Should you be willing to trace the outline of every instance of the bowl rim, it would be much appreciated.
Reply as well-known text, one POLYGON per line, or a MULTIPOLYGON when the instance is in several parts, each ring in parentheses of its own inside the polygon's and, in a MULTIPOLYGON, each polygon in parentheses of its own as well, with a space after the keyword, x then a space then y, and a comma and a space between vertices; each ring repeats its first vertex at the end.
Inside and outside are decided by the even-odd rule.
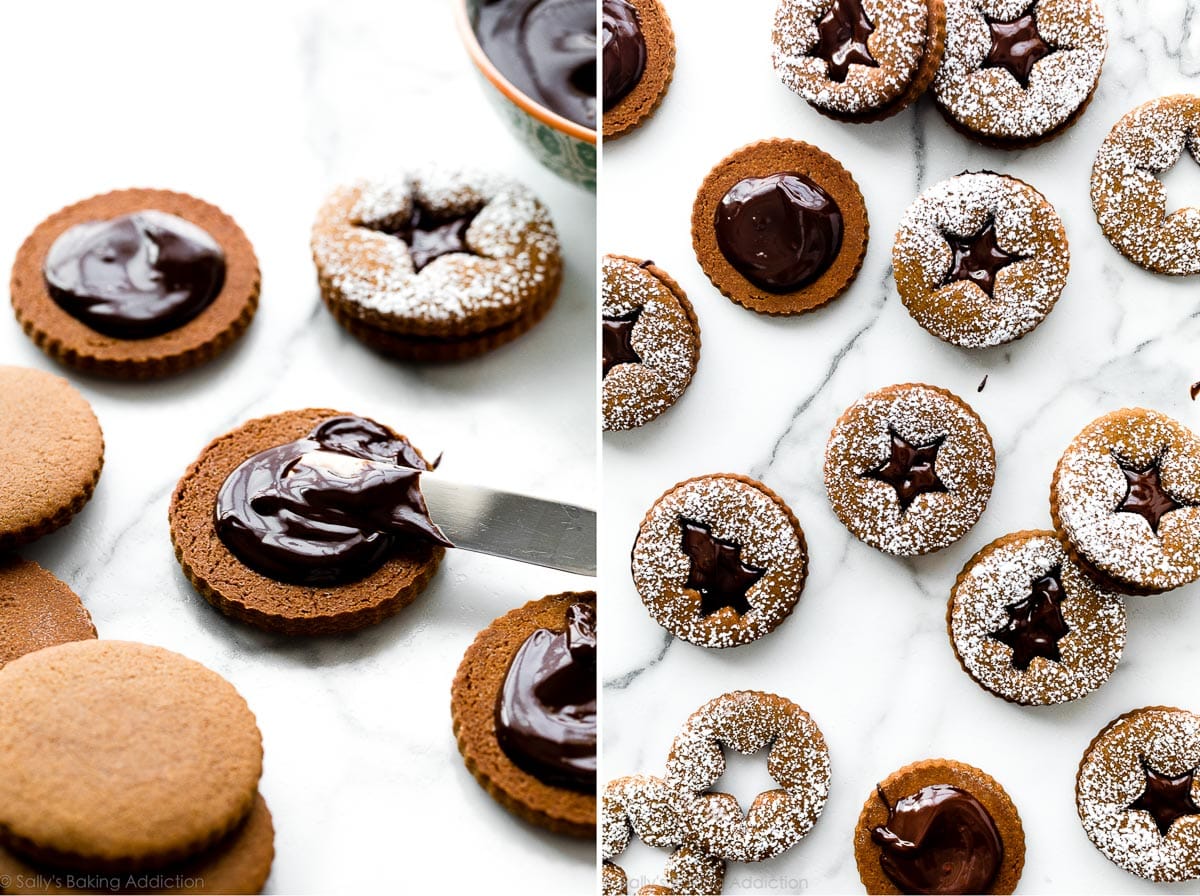
POLYGON ((488 81, 513 103, 539 121, 571 137, 593 145, 597 144, 597 132, 562 116, 537 103, 513 85, 496 67, 484 52, 473 27, 468 12, 468 0, 455 0, 455 18, 460 35, 473 62, 488 81))

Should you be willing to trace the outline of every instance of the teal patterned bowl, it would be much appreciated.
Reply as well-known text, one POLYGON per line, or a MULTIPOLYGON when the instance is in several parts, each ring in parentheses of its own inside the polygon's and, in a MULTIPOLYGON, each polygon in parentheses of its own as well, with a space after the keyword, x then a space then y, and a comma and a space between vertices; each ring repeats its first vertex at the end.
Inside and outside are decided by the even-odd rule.
POLYGON ((538 104, 516 88, 501 74, 484 53, 475 34, 474 23, 480 0, 454 0, 458 28, 468 52, 483 82, 485 93, 510 130, 538 161, 561 177, 594 191, 596 186, 597 152, 596 148, 597 136, 595 131, 571 121, 538 104))

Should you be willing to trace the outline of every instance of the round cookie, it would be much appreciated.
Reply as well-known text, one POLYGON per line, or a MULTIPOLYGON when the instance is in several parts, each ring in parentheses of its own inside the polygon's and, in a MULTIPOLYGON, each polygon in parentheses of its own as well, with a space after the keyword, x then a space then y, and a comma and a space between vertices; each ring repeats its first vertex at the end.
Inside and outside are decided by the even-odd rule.
POLYGON ((501 745, 497 723, 497 701, 514 660, 532 634, 541 629, 562 633, 568 613, 575 604, 582 603, 595 607, 595 592, 576 593, 568 592, 531 601, 499 618, 477 636, 460 663, 451 691, 451 714, 456 742, 468 770, 484 790, 507 810, 530 823, 560 834, 592 839, 596 830, 597 794, 549 784, 517 765, 501 745))
POLYGON ((1168 170, 1181 159, 1185 146, 1194 161, 1200 162, 1200 143, 1195 136, 1200 128, 1200 95, 1175 95, 1152 100, 1130 111, 1114 126, 1097 153, 1091 176, 1091 203, 1105 237, 1124 257, 1148 270, 1166 275, 1188 275, 1200 273, 1200 208, 1186 207, 1168 213, 1167 192, 1158 175, 1168 170))
POLYGON ((808 570, 808 553, 802 528, 783 500, 760 482, 734 474, 712 474, 679 482, 657 500, 642 520, 632 551, 632 574, 635 587, 652 618, 680 639, 706 648, 740 647, 770 633, 790 615, 803 590, 808 570))
MULTIPOLYGON (((92 197, 55 213, 36 228, 19 249, 12 272, 11 291, 14 312, 24 331, 40 348, 57 361, 95 375, 124 379, 160 378, 206 363, 231 346, 247 329, 257 309, 261 280, 254 248, 234 220, 213 205, 188 195, 163 190, 127 189, 92 197), (223 275, 203 288, 211 297, 201 310, 169 330, 137 338, 103 332, 68 311, 55 298, 47 281, 47 262, 63 234, 78 226, 146 213, 171 215, 201 230, 223 253, 223 275)), ((143 251, 167 256, 171 246, 159 234, 142 229, 143 251)), ((136 286, 144 275, 140 255, 129 260, 126 275, 136 286)), ((167 275, 174 276, 174 269, 166 268, 167 275)), ((111 267, 107 256, 102 260, 111 267)))
POLYGON ((865 202, 853 177, 836 159, 807 143, 776 138, 751 144, 731 154, 712 170, 701 185, 693 207, 692 224, 693 247, 703 271, 722 294, 749 309, 766 314, 789 315, 815 310, 839 296, 857 276, 865 255, 869 229, 865 202))
POLYGON ((1069 254, 1065 230, 1055 210, 1041 193, 1018 179, 989 172, 964 173, 931 186, 904 212, 893 248, 893 267, 896 287, 908 311, 921 326, 944 341, 967 348, 991 347, 1017 340, 1034 329, 1053 308, 1063 290, 1069 268, 1069 254))
POLYGON ((1025 838, 1018 810, 999 783, 977 768, 953 760, 933 759, 912 763, 883 779, 865 803, 854 831, 854 852, 859 875, 869 894, 898 894, 914 892, 1013 894, 1024 866, 1025 838), (915 850, 899 844, 893 851, 890 844, 912 838, 915 850), (910 886, 924 876, 925 890, 910 886))
POLYGON ((0 667, 28 653, 66 642, 97 638, 97 633, 90 616, 77 595, 64 583, 34 562, 0 554, 0 667))
MULTIPOLYGON (((260 794, 245 821, 222 841, 195 856, 157 871, 126 873, 119 878, 121 893, 181 896, 188 894, 256 894, 261 892, 269 875, 274 856, 274 831, 271 814, 260 794)), ((9 880, 3 892, 38 894, 53 896, 97 896, 114 892, 112 877, 70 875, 32 865, 0 844, 0 877, 9 880)))
POLYGON ((700 355, 700 331, 696 313, 680 285, 651 261, 644 261, 624 256, 606 255, 602 263, 602 400, 603 428, 608 431, 633 429, 652 421, 678 400, 691 381, 700 355))
POLYGON ((944 58, 932 84, 934 96, 942 113, 955 128, 976 141, 998 148, 1025 148, 1053 139, 1074 124, 1088 105, 1098 83, 1107 50, 1108 38, 1104 18, 1095 0, 946 0, 946 42, 944 58))
POLYGON ((835 119, 853 123, 874 122, 890 117, 912 104, 930 85, 941 61, 946 38, 944 0, 780 0, 775 12, 772 60, 782 82, 819 112, 835 119))
POLYGON ((323 300, 337 321, 369 347, 407 361, 450 361, 476 356, 517 338, 542 319, 558 295, 562 272, 559 242, 547 208, 527 188, 510 178, 481 171, 456 171, 430 165, 392 180, 362 181, 335 189, 320 208, 312 231, 311 246, 323 300))
POLYGON ((1123 409, 1106 414, 1089 424, 1070 444, 1057 464, 1051 488, 1051 513, 1057 533, 1074 560, 1107 590, 1128 594, 1157 594, 1200 579, 1200 438, 1174 419, 1158 412, 1142 409, 1123 409))
POLYGON ((11 662, 0 670, 0 715, 9 720, 0 730, 0 842, 41 864, 86 871, 148 871, 180 861, 217 842, 239 824, 252 808, 262 767, 262 741, 253 713, 230 683, 199 663, 158 647, 127 642, 87 640, 50 647, 11 662))
POLYGON ((651 116, 661 103, 673 77, 676 52, 674 35, 669 17, 661 0, 602 0, 603 131, 604 140, 616 139, 636 129, 651 116))
POLYGON ((912 556, 939 550, 958 540, 977 523, 990 498, 995 472, 995 452, 986 426, 965 401, 945 390, 921 383, 889 386, 865 396, 846 410, 835 424, 825 452, 824 478, 829 500, 837 516, 853 535, 876 549, 899 556, 912 556))
POLYGON ((1028 705, 1050 705, 1078 699, 1103 685, 1118 665, 1125 644, 1126 618, 1123 598, 1102 592, 1070 559, 1053 531, 1026 531, 1004 536, 983 548, 966 563, 952 590, 947 611, 947 624, 953 649, 962 667, 983 689, 1012 702, 1028 705))
POLYGON ((91 498, 103 467, 104 441, 100 425, 89 403, 67 380, 35 369, 0 366, 0 553, 32 541, 67 524, 91 498))
POLYGON ((390 554, 380 567, 359 580, 338 584, 303 584, 281 581, 253 570, 234 555, 218 534, 214 513, 219 493, 230 474, 249 458, 268 449, 306 437, 318 424, 344 413, 327 409, 303 409, 252 420, 209 443, 178 483, 169 506, 170 533, 177 559, 190 582, 205 599, 224 614, 259 628, 291 635, 310 635, 348 632, 372 625, 402 610, 424 590, 439 566, 445 550, 439 545, 412 542, 411 548, 390 554))

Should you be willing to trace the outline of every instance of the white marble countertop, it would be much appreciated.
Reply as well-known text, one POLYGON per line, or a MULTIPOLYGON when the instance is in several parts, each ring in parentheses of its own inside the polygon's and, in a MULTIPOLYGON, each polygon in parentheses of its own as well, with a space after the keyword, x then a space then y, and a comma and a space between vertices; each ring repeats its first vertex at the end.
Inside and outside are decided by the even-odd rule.
MULTIPOLYGON (((1115 715, 1150 703, 1200 708, 1200 587, 1129 602, 1129 637, 1123 662, 1107 685, 1081 702, 1050 709, 1021 708, 988 695, 959 669, 945 630, 948 591, 965 561, 989 540, 1021 528, 1049 528, 1048 491, 1053 466, 1066 443, 1092 418, 1125 405, 1148 404, 1200 429, 1200 407, 1189 399, 1188 386, 1200 377, 1197 281, 1151 276, 1123 259, 1102 237, 1090 207, 1088 181, 1094 151, 1117 118, 1146 99, 1200 87, 1200 41, 1194 1, 1104 2, 1112 45, 1095 101, 1075 128, 1045 147, 1011 153, 979 147, 950 129, 928 99, 883 124, 850 127, 825 119, 780 85, 769 62, 773 0, 735 4, 667 2, 678 40, 678 68, 664 104, 642 129, 605 149, 600 250, 652 258, 681 282, 696 307, 704 341, 697 376, 677 406, 643 430, 605 436, 603 572, 605 584, 605 779, 634 772, 661 773, 673 736, 689 713, 713 696, 739 688, 767 689, 788 696, 810 711, 829 741, 834 772, 830 802, 812 834, 784 856, 761 865, 730 865, 725 892, 862 892, 850 846, 855 820, 876 781, 912 760, 945 756, 980 766, 1004 784, 1022 813, 1028 845, 1020 893, 1197 892, 1197 883, 1154 887, 1111 864, 1091 846, 1075 815, 1075 768, 1093 735, 1115 715), (862 186, 873 226, 865 267, 850 291, 824 310, 795 319, 768 319, 731 304, 711 287, 694 259, 689 232, 694 193, 711 166, 745 142, 779 136, 808 140, 840 158, 862 186), (1061 302, 1039 330, 1010 347, 972 353, 941 343, 914 323, 897 297, 889 269, 892 237, 903 210, 922 189, 965 168, 1009 172, 1039 187, 1059 211, 1071 242, 1072 268, 1061 302), (718 653, 675 641, 648 617, 629 580, 628 553, 639 522, 659 493, 688 476, 721 471, 743 472, 762 479, 788 501, 807 532, 812 572, 795 613, 780 629, 753 645, 718 653), (884 556, 852 538, 829 509, 820 472, 828 432, 842 409, 873 388, 906 381, 937 383, 965 397, 988 423, 1000 458, 993 498, 979 525, 956 545, 933 556, 907 561, 884 556)), ((1186 157, 1168 177, 1172 207, 1200 204, 1200 169, 1186 157)), ((738 761, 728 778, 743 804, 770 784, 763 762, 738 761)), ((663 856, 642 847, 625 868, 636 878, 659 873, 663 856)))
POLYGON ((208 3, 198 7, 146 2, 5 4, 0 16, 0 97, 0 267, 7 271, 18 245, 39 221, 65 204, 114 188, 149 186, 188 191, 219 205, 237 219, 257 247, 264 283, 259 317, 235 349, 205 368, 161 383, 129 384, 89 379, 60 368, 25 339, 11 314, 0 314, 0 361, 65 373, 93 403, 107 438, 106 464, 95 498, 70 526, 22 551, 64 579, 83 597, 102 637, 141 640, 181 651, 230 678, 256 712, 265 740, 264 794, 275 817, 277 854, 268 892, 458 891, 486 885, 490 892, 588 892, 595 878, 592 845, 549 835, 514 819, 485 794, 461 763, 450 729, 449 688, 459 660, 476 633, 510 608, 547 593, 590 586, 588 580, 466 554, 450 554, 429 591, 396 618, 352 637, 321 639, 270 638, 212 611, 184 579, 173 557, 165 521, 169 494, 181 473, 210 439, 252 416, 299 407, 328 405, 380 418, 446 458, 440 475, 591 505, 595 504, 594 197, 543 170, 509 137, 487 103, 453 28, 450 2, 380 0, 376 2, 208 3), (491 165, 527 181, 550 205, 564 243, 568 272, 559 303, 543 323, 516 343, 475 362, 443 367, 409 368, 375 357, 341 330, 320 305, 308 245, 308 230, 321 196, 338 181, 431 159, 491 165))

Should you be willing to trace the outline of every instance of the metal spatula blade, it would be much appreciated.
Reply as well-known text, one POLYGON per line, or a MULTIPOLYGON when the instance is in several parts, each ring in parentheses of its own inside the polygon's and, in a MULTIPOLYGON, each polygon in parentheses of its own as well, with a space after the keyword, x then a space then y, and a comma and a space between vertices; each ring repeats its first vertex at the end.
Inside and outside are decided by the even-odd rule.
POLYGON ((575 506, 487 488, 442 481, 438 476, 424 476, 420 484, 432 518, 458 548, 588 576, 596 576, 597 529, 595 512, 575 506))

